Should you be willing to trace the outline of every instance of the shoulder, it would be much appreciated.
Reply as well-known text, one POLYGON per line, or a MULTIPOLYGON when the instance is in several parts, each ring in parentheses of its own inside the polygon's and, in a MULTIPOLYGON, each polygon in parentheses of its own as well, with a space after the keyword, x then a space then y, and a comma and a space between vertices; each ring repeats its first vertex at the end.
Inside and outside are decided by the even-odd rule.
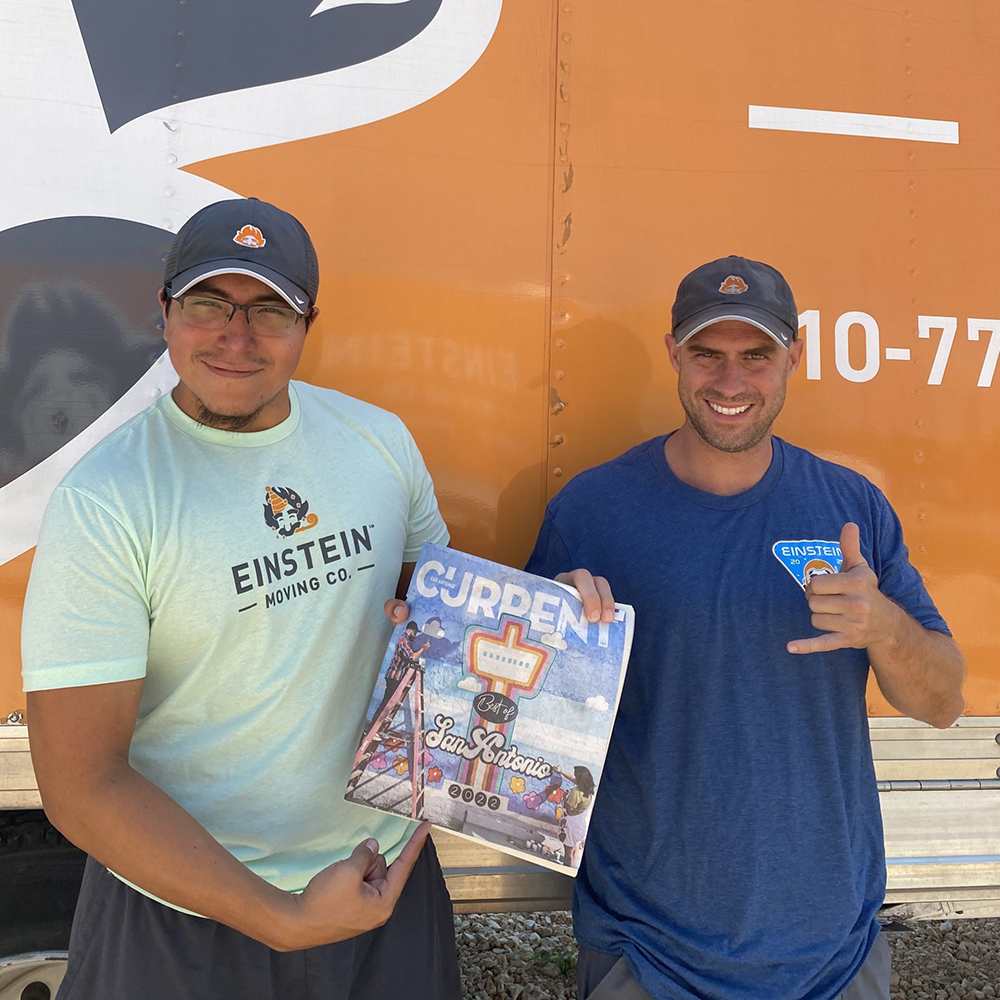
POLYGON ((581 508, 592 515, 594 506, 600 504, 602 500, 616 501, 626 493, 634 495, 646 488, 655 476, 655 467, 651 459, 651 453, 658 447, 662 447, 663 436, 658 436, 635 446, 615 458, 586 470, 574 476, 550 502, 548 511, 554 516, 570 516, 581 508))
POLYGON ((394 440, 411 437, 400 417, 392 412, 365 401, 336 390, 296 381, 294 387, 299 399, 303 417, 309 421, 320 420, 336 421, 359 431, 366 431, 382 440, 394 440))
POLYGON ((830 484, 864 492, 878 491, 877 487, 863 474, 842 464, 823 458, 808 450, 791 444, 780 438, 775 438, 776 443, 782 448, 786 473, 793 477, 821 480, 830 484))
POLYGON ((792 445, 780 438, 774 438, 783 451, 785 475, 791 488, 802 495, 803 501, 810 496, 817 499, 827 498, 848 501, 852 506, 865 505, 874 514, 893 510, 882 491, 863 474, 839 463, 823 458, 805 449, 792 445))
POLYGON ((145 480, 148 467, 147 458, 151 453, 154 440, 165 431, 165 419, 159 402, 155 402, 108 434, 83 455, 62 479, 59 486, 77 491, 85 495, 109 497, 115 493, 145 480))
POLYGON ((335 390, 323 388, 304 383, 294 383, 299 400, 303 432, 310 435, 323 434, 328 440, 334 437, 333 427, 341 447, 358 456, 366 453, 384 464, 404 483, 412 485, 426 475, 420 453, 412 435, 400 417, 390 411, 335 390))

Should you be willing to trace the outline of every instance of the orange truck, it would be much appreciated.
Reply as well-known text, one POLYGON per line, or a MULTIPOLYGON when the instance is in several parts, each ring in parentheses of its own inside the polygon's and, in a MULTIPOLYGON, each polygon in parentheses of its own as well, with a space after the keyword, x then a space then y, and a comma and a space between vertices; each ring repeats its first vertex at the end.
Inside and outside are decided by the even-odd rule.
MULTIPOLYGON (((1000 914, 1000 532, 1000 485, 993 448, 1000 448, 1000 302, 992 257, 1000 221, 1000 120, 992 106, 1000 6, 987 0, 886 0, 875 7, 824 0, 629 0, 282 0, 165 4, 150 0, 32 0, 6 10, 0 49, 0 411, 0 956, 55 952, 56 963, 1 960, 0 1000, 21 995, 10 982, 56 982, 79 861, 44 821, 27 751, 31 730, 19 679, 19 617, 40 517, 52 488, 86 449, 173 384, 154 297, 170 236, 199 207, 224 197, 257 195, 293 211, 312 233, 322 262, 321 319, 309 336, 299 377, 348 392, 401 414, 422 448, 456 547, 514 565, 524 564, 547 501, 575 474, 682 420, 663 341, 676 282, 695 264, 733 252, 776 264, 795 289, 807 352, 776 430, 796 443, 862 472, 886 492, 901 517, 913 559, 968 657, 965 715, 943 732, 896 716, 873 687, 868 706, 889 856, 887 911, 904 918, 1000 914)), ((460 909, 564 905, 565 883, 458 847, 445 864, 460 909)))

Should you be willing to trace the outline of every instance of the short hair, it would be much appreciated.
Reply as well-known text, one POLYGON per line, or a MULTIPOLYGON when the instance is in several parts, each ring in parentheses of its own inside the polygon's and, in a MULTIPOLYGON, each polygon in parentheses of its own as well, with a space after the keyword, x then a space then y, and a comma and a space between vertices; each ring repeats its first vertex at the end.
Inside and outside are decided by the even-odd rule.
POLYGON ((586 766, 574 766, 574 782, 582 793, 586 795, 592 795, 596 787, 591 771, 586 766))
POLYGON ((419 627, 416 622, 411 620, 412 621, 408 622, 405 628, 405 631, 410 631, 411 629, 414 631, 419 631, 419 627))

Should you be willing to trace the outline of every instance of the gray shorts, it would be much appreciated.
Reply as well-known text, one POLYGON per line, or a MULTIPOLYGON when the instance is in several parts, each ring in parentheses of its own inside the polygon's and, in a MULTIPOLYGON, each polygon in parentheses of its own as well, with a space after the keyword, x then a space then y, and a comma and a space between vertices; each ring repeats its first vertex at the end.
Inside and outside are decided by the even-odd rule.
MULTIPOLYGON (((582 1000, 652 1000, 649 994, 641 988, 632 975, 624 958, 597 951, 581 946, 577 968, 578 997, 582 1000)), ((889 1000, 891 952, 884 933, 880 933, 858 974, 848 987, 836 1000, 889 1000)))
POLYGON ((396 996, 416 1000, 461 1000, 451 903, 432 842, 428 841, 416 864, 391 918, 383 927, 351 939, 298 952, 280 953, 222 924, 176 911, 152 900, 121 882, 93 859, 88 859, 71 933, 68 970, 56 1000, 364 1000, 390 1000, 396 996))

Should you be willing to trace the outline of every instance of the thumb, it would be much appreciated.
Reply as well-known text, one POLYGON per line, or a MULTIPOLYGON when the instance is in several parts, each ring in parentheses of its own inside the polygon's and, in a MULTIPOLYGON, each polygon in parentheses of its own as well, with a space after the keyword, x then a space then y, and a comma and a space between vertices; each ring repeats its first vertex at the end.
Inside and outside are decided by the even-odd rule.
POLYGON ((843 559, 840 572, 847 572, 859 566, 864 566, 868 565, 861 552, 860 543, 860 534, 858 525, 852 522, 848 522, 843 526, 840 539, 840 546, 843 559))
POLYGON ((363 880, 377 857, 379 845, 377 840, 369 837, 355 848, 347 861, 350 866, 359 872, 360 876, 363 880))
POLYGON ((387 617, 394 623, 399 623, 405 620, 409 615, 409 609, 407 604, 403 601, 395 598, 391 598, 384 603, 384 611, 387 617))

